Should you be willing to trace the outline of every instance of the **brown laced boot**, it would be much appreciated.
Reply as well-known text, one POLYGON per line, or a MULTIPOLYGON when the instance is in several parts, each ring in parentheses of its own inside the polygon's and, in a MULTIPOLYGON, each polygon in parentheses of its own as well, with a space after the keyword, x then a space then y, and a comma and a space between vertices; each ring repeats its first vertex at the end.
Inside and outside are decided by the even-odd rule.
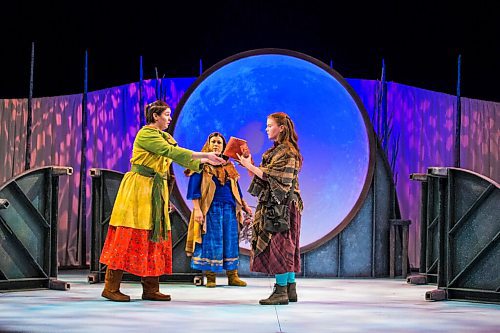
POLYGON ((237 270, 229 270, 225 272, 228 278, 228 285, 231 286, 236 286, 243 287, 247 286, 247 283, 239 278, 237 270))
POLYGON ((102 297, 106 298, 112 301, 121 302, 129 302, 131 298, 127 295, 121 293, 119 289, 123 274, 123 270, 114 270, 107 268, 105 276, 105 284, 104 289, 102 293, 102 297))
POLYGON ((293 283, 288 283, 287 286, 287 290, 288 298, 289 302, 297 302, 298 300, 297 294, 296 291, 296 284, 295 282, 293 283))
POLYGON ((215 272, 209 271, 205 271, 205 276, 206 274, 207 280, 206 287, 209 288, 215 288, 216 286, 216 276, 215 272))
POLYGON ((287 291, 287 286, 281 286, 275 283, 273 293, 269 296, 269 298, 258 301, 262 305, 286 305, 289 303, 287 291))
POLYGON ((159 292, 159 277, 141 277, 141 283, 143 287, 143 291, 142 298, 143 300, 160 301, 171 301, 171 295, 163 294, 159 292))

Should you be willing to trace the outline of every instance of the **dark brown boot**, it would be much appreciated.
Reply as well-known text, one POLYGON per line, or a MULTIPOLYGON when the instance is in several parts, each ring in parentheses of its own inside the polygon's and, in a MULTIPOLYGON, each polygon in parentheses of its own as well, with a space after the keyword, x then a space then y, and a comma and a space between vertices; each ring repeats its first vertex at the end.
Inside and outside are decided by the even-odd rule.
POLYGON ((206 274, 207 280, 206 287, 208 288, 212 288, 216 287, 216 276, 215 272, 209 271, 205 271, 205 276, 206 274))
POLYGON ((143 287, 143 291, 142 298, 143 300, 160 301, 171 301, 171 295, 163 294, 159 292, 159 277, 141 277, 141 283, 143 287))
POLYGON ((297 302, 298 300, 297 294, 296 291, 296 283, 288 283, 287 286, 287 290, 288 298, 289 302, 297 302))
POLYGON ((247 286, 247 283, 239 278, 237 270, 229 270, 225 272, 228 277, 228 285, 231 286, 238 286, 243 287, 247 286))
POLYGON ((123 271, 119 270, 112 270, 107 268, 105 276, 105 284, 104 289, 102 293, 102 297, 106 298, 112 301, 121 302, 130 302, 130 296, 121 293, 119 289, 123 274, 123 271))
POLYGON ((258 301, 262 305, 286 305, 289 303, 287 291, 287 286, 281 286, 275 283, 273 293, 269 296, 269 298, 258 301))

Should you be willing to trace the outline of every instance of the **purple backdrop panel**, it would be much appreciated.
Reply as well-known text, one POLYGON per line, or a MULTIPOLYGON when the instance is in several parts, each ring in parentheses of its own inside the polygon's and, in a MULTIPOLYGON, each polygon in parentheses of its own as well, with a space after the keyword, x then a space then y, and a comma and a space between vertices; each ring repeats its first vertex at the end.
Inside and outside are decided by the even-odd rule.
POLYGON ((500 170, 499 166, 500 154, 500 103, 491 102, 466 98, 461 98, 462 108, 461 154, 462 166, 476 172, 489 177, 497 182, 500 182, 500 170))
POLYGON ((0 176, 0 184, 2 184, 11 178, 23 172, 25 164, 26 134, 27 110, 28 108, 27 99, 0 99, 0 176))

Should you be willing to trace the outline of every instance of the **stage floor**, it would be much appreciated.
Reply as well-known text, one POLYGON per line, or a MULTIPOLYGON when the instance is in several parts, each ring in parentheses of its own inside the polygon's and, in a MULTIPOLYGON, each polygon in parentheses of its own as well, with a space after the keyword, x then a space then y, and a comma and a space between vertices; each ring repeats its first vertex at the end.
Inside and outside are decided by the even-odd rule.
POLYGON ((245 278, 249 287, 228 287, 226 278, 221 276, 217 278, 218 287, 213 289, 186 284, 161 284, 161 291, 172 295, 172 302, 141 301, 142 286, 136 282, 122 283, 121 291, 133 297, 131 303, 119 303, 108 301, 100 296, 104 284, 88 284, 86 271, 64 272, 59 273, 59 279, 71 283, 69 291, 39 290, 0 293, 0 332, 143 332, 150 333, 173 332, 235 332, 239 333, 280 332, 482 332, 500 332, 500 305, 479 303, 450 301, 431 302, 425 301, 425 292, 435 288, 431 285, 410 285, 401 279, 297 279, 299 302, 281 306, 259 306, 258 299, 265 298, 270 294, 274 280, 270 278, 245 278))

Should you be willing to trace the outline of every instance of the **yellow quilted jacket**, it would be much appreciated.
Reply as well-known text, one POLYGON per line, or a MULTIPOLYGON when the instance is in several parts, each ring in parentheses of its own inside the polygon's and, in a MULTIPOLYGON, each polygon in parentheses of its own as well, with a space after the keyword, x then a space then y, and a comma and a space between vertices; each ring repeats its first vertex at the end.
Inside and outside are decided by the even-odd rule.
MULTIPOLYGON (((146 166, 153 169, 164 177, 164 185, 163 198, 165 202, 164 211, 164 216, 167 226, 167 230, 171 230, 168 211, 169 194, 168 189, 167 180, 169 176, 169 168, 172 161, 192 170, 198 172, 200 171, 200 161, 191 159, 193 151, 179 147, 176 142, 170 134, 145 125, 138 133, 134 142, 131 164, 137 164, 146 166)), ((110 221, 110 225, 115 226, 128 227, 137 229, 152 230, 153 225, 152 218, 152 194, 153 178, 143 176, 135 172, 127 172, 122 180, 114 205, 110 221)))

